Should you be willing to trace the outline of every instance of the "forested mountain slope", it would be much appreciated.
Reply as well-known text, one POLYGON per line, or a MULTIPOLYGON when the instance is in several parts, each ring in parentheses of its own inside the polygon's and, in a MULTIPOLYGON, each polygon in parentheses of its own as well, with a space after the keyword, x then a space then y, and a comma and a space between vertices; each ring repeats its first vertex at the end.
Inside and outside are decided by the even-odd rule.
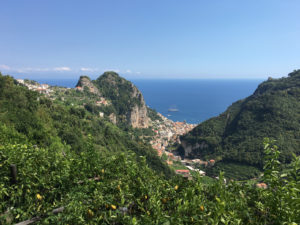
POLYGON ((292 157, 292 153, 299 155, 300 151, 300 69, 289 74, 287 78, 275 79, 269 78, 268 80, 260 84, 254 93, 250 96, 234 103, 223 113, 200 124, 189 133, 181 138, 182 144, 179 150, 180 154, 185 157, 192 158, 214 159, 218 162, 227 163, 235 163, 254 166, 261 169, 263 165, 263 149, 261 144, 264 137, 269 137, 277 140, 277 144, 282 151, 280 160, 285 163, 289 163, 292 157))

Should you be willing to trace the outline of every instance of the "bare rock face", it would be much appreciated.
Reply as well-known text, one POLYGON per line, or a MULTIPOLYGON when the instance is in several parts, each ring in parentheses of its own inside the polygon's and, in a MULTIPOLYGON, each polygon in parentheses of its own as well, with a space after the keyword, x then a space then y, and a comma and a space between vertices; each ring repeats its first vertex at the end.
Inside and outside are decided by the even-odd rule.
MULTIPOLYGON (((184 157, 195 157, 196 152, 193 152, 198 149, 200 149, 201 150, 208 147, 208 146, 205 142, 199 143, 201 144, 197 143, 193 144, 193 145, 183 140, 181 143, 182 146, 184 150, 184 157)), ((196 156, 200 157, 202 156, 198 155, 196 156)))
POLYGON ((148 128, 149 126, 149 120, 147 112, 147 109, 143 96, 139 90, 132 84, 132 98, 135 98, 139 100, 139 102, 131 108, 127 115, 127 119, 133 128, 148 128))
POLYGON ((117 122, 117 119, 115 114, 113 113, 112 112, 109 116, 109 120, 114 124, 118 123, 117 122))
POLYGON ((136 104, 129 113, 127 118, 129 122, 133 128, 148 128, 149 126, 149 120, 147 114, 147 110, 146 106, 143 106, 139 108, 136 104))
POLYGON ((99 90, 92 82, 88 76, 81 76, 76 86, 77 87, 83 88, 81 89, 83 90, 87 87, 90 92, 95 94, 97 95, 101 95, 101 94, 99 90))

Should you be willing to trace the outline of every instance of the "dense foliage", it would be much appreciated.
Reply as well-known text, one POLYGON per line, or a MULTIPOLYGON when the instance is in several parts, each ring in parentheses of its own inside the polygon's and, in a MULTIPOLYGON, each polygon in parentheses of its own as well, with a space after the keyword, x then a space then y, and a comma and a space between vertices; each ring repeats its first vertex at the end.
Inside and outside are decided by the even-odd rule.
POLYGON ((193 180, 186 180, 171 173, 152 152, 151 148, 142 143, 137 143, 116 126, 90 113, 83 108, 56 103, 15 83, 11 77, 0 75, 0 220, 0 224, 14 224, 35 217, 40 224, 230 224, 285 224, 294 225, 300 222, 300 158, 294 156, 291 164, 282 171, 279 160, 280 153, 272 141, 266 140, 264 144, 266 159, 262 180, 268 184, 268 189, 258 189, 248 182, 223 182, 223 174, 219 174, 219 180, 208 180, 204 177, 195 176, 193 180), (12 178, 10 170, 13 164, 17 169, 16 183, 12 178), (62 209, 60 213, 52 213, 57 208, 62 209), (164 175, 157 172, 162 171, 164 175))
POLYGON ((279 153, 275 146, 269 142, 265 143, 267 159, 263 178, 270 186, 266 189, 258 189, 247 183, 230 182, 225 184, 221 173, 219 180, 205 185, 204 178, 196 177, 191 181, 175 178, 168 180, 156 174, 148 167, 143 157, 137 162, 134 154, 116 154, 104 155, 93 147, 92 138, 88 143, 87 148, 78 155, 66 148, 62 151, 42 148, 25 143, 24 137, 11 128, 1 125, 0 166, 0 221, 7 224, 22 221, 34 217, 40 217, 41 224, 291 224, 295 224, 300 221, 299 183, 300 179, 300 158, 295 159, 288 170, 283 173, 279 171, 278 159, 279 153), (10 184, 9 168, 11 164, 17 165, 18 171, 17 184, 10 184), (63 212, 58 214, 51 213, 54 208, 64 207, 63 212))
MULTIPOLYGON (((278 146, 283 150, 280 156, 280 162, 289 163, 292 158, 292 153, 299 155, 300 151, 300 70, 290 73, 287 78, 275 79, 270 78, 266 81, 259 85, 255 93, 247 98, 234 103, 223 113, 217 117, 208 120, 202 123, 189 133, 182 138, 183 143, 194 146, 198 143, 202 147, 197 147, 191 152, 190 157, 200 157, 206 159, 215 159, 224 162, 218 165, 230 163, 234 163, 254 166, 260 169, 263 167, 263 150, 261 144, 264 137, 271 137, 277 140, 278 146)), ((181 146, 180 152, 184 155, 184 150, 181 146)))

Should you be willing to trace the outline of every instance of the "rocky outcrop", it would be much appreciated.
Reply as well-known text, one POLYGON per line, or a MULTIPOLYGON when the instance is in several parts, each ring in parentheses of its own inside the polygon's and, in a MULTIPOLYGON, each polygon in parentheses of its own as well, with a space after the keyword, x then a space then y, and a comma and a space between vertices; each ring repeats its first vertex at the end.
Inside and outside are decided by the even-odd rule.
MULTIPOLYGON (((181 143, 182 146, 184 150, 184 157, 189 157, 194 158, 196 152, 193 152, 197 149, 200 149, 201 150, 208 147, 208 145, 207 144, 203 142, 200 145, 199 143, 191 144, 186 141, 183 140, 181 143)), ((196 156, 200 157, 202 156, 198 155, 196 156)))
MULTIPOLYGON (((76 89, 82 91, 86 90, 99 96, 99 98, 96 102, 96 106, 101 107, 109 107, 100 109, 101 111, 105 112, 111 122, 115 124, 122 124, 126 123, 134 128, 148 128, 149 126, 148 110, 146 105, 142 94, 135 85, 134 85, 129 81, 121 77, 117 73, 110 71, 106 72, 97 79, 92 81, 88 76, 81 76, 76 86, 76 89)), ((103 112, 101 115, 104 116, 103 112)))
POLYGON ((110 101, 115 110, 118 122, 125 122, 134 128, 148 128, 149 124, 148 111, 142 94, 135 85, 134 85, 129 81, 121 77, 116 73, 112 71, 106 72, 98 78, 95 82, 103 97, 104 97, 110 101))
POLYGON ((101 95, 100 91, 99 90, 92 82, 88 76, 80 76, 80 78, 76 86, 76 88, 83 90, 87 87, 90 92, 95 94, 97 95, 101 95))
POLYGON ((112 112, 109 116, 109 120, 114 124, 118 123, 117 122, 117 119, 115 114, 113 113, 112 112))
POLYGON ((148 128, 149 124, 148 112, 147 109, 143 96, 139 90, 132 84, 132 98, 134 98, 138 99, 139 102, 131 108, 127 115, 127 119, 133 128, 148 128))
POLYGON ((127 115, 127 120, 133 128, 148 128, 149 124, 149 119, 147 115, 147 107, 144 105, 143 104, 140 108, 138 105, 135 105, 127 115))

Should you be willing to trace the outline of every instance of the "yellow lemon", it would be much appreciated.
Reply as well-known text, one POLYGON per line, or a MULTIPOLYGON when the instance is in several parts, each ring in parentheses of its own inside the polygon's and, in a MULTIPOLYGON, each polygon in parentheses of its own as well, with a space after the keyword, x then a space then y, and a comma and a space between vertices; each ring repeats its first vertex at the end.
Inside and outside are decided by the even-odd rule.
POLYGON ((115 205, 111 205, 111 209, 116 210, 117 207, 115 205))
POLYGON ((94 216, 94 212, 90 209, 88 209, 88 215, 89 217, 93 217, 94 216))
POLYGON ((36 198, 39 200, 42 200, 43 197, 39 194, 36 194, 36 198))
POLYGON ((204 211, 204 206, 202 204, 200 207, 201 212, 202 211, 204 211))
POLYGON ((177 191, 179 187, 178 186, 177 184, 174 188, 176 192, 176 189, 177 191))

